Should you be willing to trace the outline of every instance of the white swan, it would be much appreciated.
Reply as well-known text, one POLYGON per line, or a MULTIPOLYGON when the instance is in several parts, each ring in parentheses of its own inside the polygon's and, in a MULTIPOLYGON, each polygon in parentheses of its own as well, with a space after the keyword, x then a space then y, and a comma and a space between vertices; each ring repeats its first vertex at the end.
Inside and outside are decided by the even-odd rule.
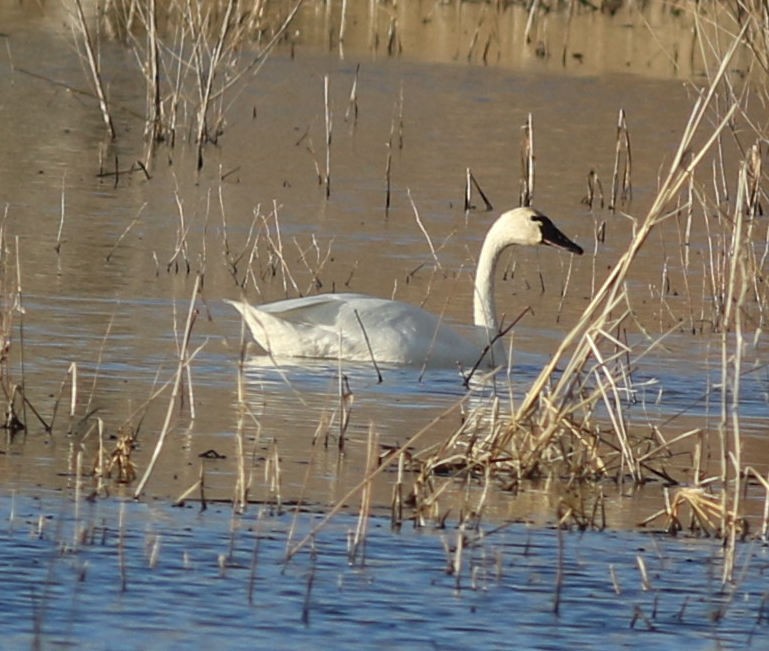
MULTIPOLYGON (((338 359, 357 361, 413 365, 450 366, 459 364, 472 369, 492 342, 499 339, 499 326, 496 315, 494 295, 495 268, 502 251, 513 245, 552 245, 580 255, 584 251, 560 231, 546 216, 531 208, 516 208, 502 214, 490 228, 484 240, 477 266, 474 296, 474 326, 465 337, 442 321, 439 317, 411 304, 352 293, 318 295, 279 301, 254 307, 247 303, 225 300, 241 313, 257 343, 274 357, 292 357, 338 359)), ((492 365, 504 361, 500 350, 492 348, 485 361, 492 365)))

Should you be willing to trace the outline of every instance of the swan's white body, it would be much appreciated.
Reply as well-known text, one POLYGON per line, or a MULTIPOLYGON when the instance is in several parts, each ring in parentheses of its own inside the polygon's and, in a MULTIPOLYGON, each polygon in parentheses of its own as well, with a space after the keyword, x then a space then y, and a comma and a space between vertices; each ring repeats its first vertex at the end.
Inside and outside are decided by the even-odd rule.
POLYGON ((503 362, 500 340, 488 349, 499 333, 494 297, 494 281, 497 262, 502 252, 512 245, 551 244, 581 255, 582 250, 558 230, 547 217, 530 208, 518 208, 503 213, 491 227, 484 241, 476 270, 474 304, 474 326, 461 334, 433 314, 411 304, 358 294, 328 294, 284 300, 255 307, 243 302, 227 301, 241 313, 254 338, 261 347, 275 357, 291 357, 343 359, 352 361, 437 366, 461 365, 472 369, 486 351, 483 361, 489 365, 503 362))

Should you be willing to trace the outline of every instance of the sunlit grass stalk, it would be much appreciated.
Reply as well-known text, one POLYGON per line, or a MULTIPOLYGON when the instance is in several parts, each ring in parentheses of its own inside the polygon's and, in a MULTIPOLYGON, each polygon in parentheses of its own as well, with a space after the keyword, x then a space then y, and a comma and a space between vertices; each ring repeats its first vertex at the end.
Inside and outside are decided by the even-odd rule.
POLYGON ((532 0, 529 6, 528 11, 527 20, 524 32, 524 39, 527 44, 532 43, 532 38, 531 33, 535 22, 535 18, 540 6, 540 0, 532 0))
POLYGON ((191 362, 188 354, 197 297, 200 286, 200 276, 196 276, 188 311, 182 342, 179 351, 177 368, 174 378, 173 386, 169 400, 163 425, 158 437, 152 456, 142 477, 134 492, 134 498, 139 498, 144 490, 145 486, 153 471, 161 452, 166 438, 170 430, 172 418, 176 402, 178 398, 182 384, 185 366, 191 362))
MULTIPOLYGON (((403 522, 403 504, 404 474, 405 456, 402 452, 398 457, 397 477, 393 487, 391 506, 391 528, 395 531, 399 531, 403 522)), ((766 503, 769 505, 769 498, 766 503)))
POLYGON ((271 503, 272 503, 277 514, 282 513, 281 478, 281 469, 278 445, 276 441, 272 441, 265 465, 265 474, 264 478, 267 485, 271 503))
POLYGON ((90 413, 92 408, 93 402, 95 397, 100 368, 102 364, 104 352, 109 338, 114 321, 115 313, 113 312, 108 323, 100 346, 98 350, 94 368, 90 394, 85 409, 86 413, 90 413))
MULTIPOLYGON (((731 104, 714 129, 697 150, 691 150, 692 142, 706 116, 721 79, 726 73, 740 42, 739 34, 732 42, 707 90, 698 100, 693 109, 668 172, 646 217, 641 223, 627 249, 609 273, 606 279, 584 310, 579 322, 562 338, 561 343, 528 392, 517 411, 516 420, 522 420, 531 414, 545 387, 554 375, 554 371, 572 345, 579 342, 588 328, 597 329, 609 318, 611 308, 625 287, 624 281, 638 253, 656 226, 671 215, 665 212, 666 207, 686 183, 717 137, 727 126, 739 106, 735 103, 731 104)), ((551 393, 560 401, 567 399, 574 372, 582 367, 591 349, 584 340, 577 347, 551 393)))
POLYGON ((198 71, 200 101, 197 114, 195 140, 197 148, 197 170, 203 169, 203 146, 211 137, 209 130, 207 115, 213 98, 213 86, 217 70, 221 64, 225 53, 225 45, 233 25, 232 15, 237 5, 237 0, 227 0, 217 39, 209 55, 208 65, 202 64, 203 59, 199 56, 196 60, 201 64, 198 71))
POLYGON ((235 436, 237 467, 236 483, 233 499, 236 510, 242 513, 246 510, 248 499, 248 486, 246 478, 246 459, 244 441, 245 414, 247 407, 245 388, 245 365, 247 346, 247 327, 244 319, 241 319, 239 356, 236 386, 237 392, 237 422, 235 436))
POLYGON ((429 248, 437 269, 442 269, 441 265, 431 238, 420 217, 419 212, 411 194, 410 188, 407 188, 407 195, 412 208, 416 223, 426 240, 429 248))
POLYGON ((75 0, 75 4, 77 23, 83 42, 87 64, 99 103, 103 121, 109 135, 112 140, 116 140, 116 133, 103 85, 101 75, 98 59, 82 5, 80 0, 75 0))
POLYGON ((386 219, 389 215, 391 203, 391 192, 392 182, 391 178, 392 170, 392 151, 393 129, 393 123, 391 122, 390 134, 385 144, 386 150, 385 179, 385 207, 384 214, 386 219))
POLYGON ((325 118, 324 122, 325 128, 325 170, 324 179, 325 195, 327 199, 331 196, 331 149, 332 141, 333 119, 329 96, 329 77, 326 73, 324 76, 324 114, 325 118))
MULTIPOLYGON (((15 291, 13 297, 13 307, 12 312, 18 315, 20 383, 11 388, 6 417, 6 426, 9 432, 25 430, 28 424, 27 419, 25 391, 26 370, 25 359, 24 315, 22 283, 20 241, 18 234, 14 239, 15 263, 15 291), (14 396, 20 388, 22 398, 20 419, 15 403, 14 396)), ((7 319, 8 329, 5 334, 5 343, 10 349, 10 312, 7 319)), ((4 357, 9 353, 6 349, 1 352, 4 357)), ((5 389, 8 391, 8 384, 5 389)))
POLYGON ((521 127, 522 131, 521 146, 521 175, 519 201, 519 206, 531 206, 534 195, 535 169, 534 140, 533 121, 532 114, 529 113, 525 124, 521 127))
POLYGON ((141 216, 147 205, 146 202, 142 204, 137 212, 137 216, 129 223, 117 239, 105 257, 107 263, 111 262, 112 257, 115 252, 121 243, 135 225, 141 221, 141 216))
POLYGON ((745 164, 741 165, 736 204, 734 212, 732 240, 730 247, 730 261, 728 290, 725 303, 724 323, 721 334, 721 415, 719 427, 722 451, 723 512, 721 530, 727 542, 722 581, 726 583, 733 580, 733 575, 738 524, 737 520, 740 510, 742 468, 741 457, 742 446, 740 428, 740 393, 744 344, 743 333, 743 308, 749 287, 744 236, 744 218, 747 181, 745 164), (735 341, 730 342, 730 331, 735 341), (731 511, 731 522, 726 519, 731 511))
POLYGON ((351 123, 353 127, 357 124, 359 110, 358 101, 358 87, 360 68, 360 64, 357 64, 348 102, 347 108, 345 112, 345 121, 350 121, 351 117, 353 119, 351 123))
MULTIPOLYGON (((362 486, 359 514, 351 547, 348 551, 348 562, 353 564, 365 565, 365 547, 372 500, 372 486, 370 481, 362 486)), ((378 465, 379 436, 372 422, 369 428, 367 440, 367 447, 365 476, 369 476, 378 465)))
POLYGON ((347 0, 342 0, 342 3, 340 13, 340 18, 338 38, 339 54, 342 59, 344 56, 343 51, 343 47, 345 35, 347 20, 347 0))
POLYGON ((174 271, 178 273, 179 269, 179 259, 181 256, 187 275, 191 269, 189 260, 187 236, 191 227, 185 224, 185 219, 183 203, 181 198, 177 192, 175 196, 179 221, 176 233, 176 243, 174 251, 166 266, 167 272, 170 272, 173 266, 174 271))
POLYGON ((323 287, 323 283, 321 279, 321 272, 332 257, 332 250, 331 245, 333 240, 330 241, 325 254, 321 258, 321 250, 314 232, 311 236, 311 244, 308 248, 303 248, 294 236, 291 238, 298 251, 301 261, 312 278, 304 294, 308 294, 313 290, 318 290, 323 287), (308 251, 315 251, 315 259, 312 264, 308 261, 307 254, 308 251))
POLYGON ((283 244, 279 219, 277 202, 274 202, 272 214, 275 227, 275 237, 273 238, 270 233, 270 228, 266 216, 262 216, 262 221, 265 228, 265 235, 271 248, 272 253, 278 258, 284 292, 288 291, 287 283, 290 282, 292 287, 295 292, 299 293, 299 288, 297 283, 292 274, 289 266, 285 259, 283 252, 283 244))

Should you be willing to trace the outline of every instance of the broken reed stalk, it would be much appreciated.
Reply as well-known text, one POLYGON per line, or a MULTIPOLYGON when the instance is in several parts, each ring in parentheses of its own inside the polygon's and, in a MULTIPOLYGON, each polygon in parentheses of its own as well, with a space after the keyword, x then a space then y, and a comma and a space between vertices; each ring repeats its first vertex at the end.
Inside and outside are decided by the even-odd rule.
MULTIPOLYGON (((582 203, 586 205, 592 210, 594 205, 596 193, 598 194, 599 208, 603 210, 604 204, 604 197, 602 184, 598 175, 592 168, 587 175, 587 192, 585 197, 583 198, 582 203)), ((605 237, 598 237, 599 241, 603 242, 605 237)), ((598 231, 605 233, 605 225, 604 228, 598 231)))
MULTIPOLYGON (((18 315, 19 323, 19 358, 21 378, 22 404, 22 410, 21 421, 16 417, 17 411, 14 407, 12 397, 9 403, 10 407, 7 415, 6 424, 10 418, 14 427, 9 429, 12 431, 20 429, 26 430, 27 422, 25 391, 25 352, 24 329, 24 318, 23 297, 21 277, 21 267, 20 240, 17 234, 14 239, 15 247, 15 271, 16 283, 14 299, 14 309, 18 315)), ((10 333, 8 336, 10 342, 10 333)))
POLYGON ((65 191, 66 173, 66 169, 62 176, 62 184, 60 206, 60 219, 56 242, 54 249, 58 256, 60 254, 62 241, 62 234, 66 211, 66 203, 65 199, 66 195, 65 191))
POLYGON ((397 119, 398 128, 397 132, 398 138, 398 149, 403 151, 404 141, 404 88, 402 80, 399 89, 397 110, 398 120, 397 119))
MULTIPOLYGON (((398 456, 398 464, 396 481, 393 486, 393 492, 391 506, 391 529, 394 531, 400 531, 403 521, 403 502, 404 474, 405 454, 401 453, 398 456)), ((769 491, 767 491, 766 509, 769 509, 769 491)))
POLYGON ((103 121, 110 137, 113 142, 116 138, 116 133, 110 112, 99 69, 98 60, 82 6, 81 0, 75 0, 75 5, 78 23, 82 38, 88 67, 94 87, 99 103, 103 121))
POLYGON ((614 166, 613 170, 611 198, 608 206, 611 211, 616 211, 618 196, 621 203, 624 204, 632 198, 631 174, 631 165, 632 161, 629 132, 625 110, 620 108, 618 116, 614 166), (622 168, 620 181, 620 165, 622 168))
POLYGON ((324 122, 325 126, 325 143, 326 147, 324 185, 325 187, 325 195, 327 199, 330 197, 331 189, 331 172, 330 168, 331 164, 332 125, 333 119, 329 97, 329 77, 327 73, 324 77, 324 100, 325 118, 324 122))
POLYGON ((442 268, 431 238, 419 216, 419 212, 413 199, 410 188, 407 188, 407 195, 413 211, 417 225, 424 236, 426 240, 437 269, 441 270, 442 268))
POLYGON ((535 20, 536 13, 539 11, 540 0, 532 0, 528 12, 527 20, 524 33, 524 39, 525 43, 530 44, 532 41, 531 33, 535 20))
POLYGON ((271 252, 275 254, 280 263, 280 268, 282 284, 284 293, 288 292, 288 282, 298 295, 300 292, 299 286, 292 273, 289 265, 286 261, 283 249, 282 238, 279 219, 277 202, 275 202, 272 213, 274 218, 275 230, 275 240, 272 239, 269 232, 269 227, 267 227, 266 237, 271 247, 271 252))
POLYGON ((345 121, 349 121, 352 115, 352 124, 353 128, 357 124, 359 108, 358 105, 358 97, 357 93, 360 68, 359 62, 356 66, 353 82, 351 88, 348 104, 344 117, 345 121))
POLYGON ((385 218, 389 217, 389 213, 391 202, 391 182, 392 160, 392 145, 394 124, 392 121, 388 139, 385 144, 386 148, 385 182, 385 210, 384 212, 385 218))
POLYGON ((521 174, 519 200, 519 206, 530 206, 533 200, 534 190, 535 169, 533 121, 531 113, 528 113, 527 122, 521 127, 522 131, 521 148, 521 174))
POLYGON ((493 206, 483 191, 474 175, 469 167, 466 170, 465 196, 464 201, 464 208, 465 212, 476 208, 472 201, 472 189, 475 188, 483 200, 486 210, 489 211, 493 210, 493 206))
POLYGON ((196 277, 190 301, 182 343, 179 350, 179 357, 173 385, 163 425, 150 461, 141 479, 134 492, 134 499, 138 499, 143 492, 145 486, 153 471, 163 447, 166 438, 170 430, 172 417, 177 399, 180 393, 185 368, 189 363, 188 353, 194 318, 196 311, 195 306, 200 287, 201 277, 198 273, 196 277))

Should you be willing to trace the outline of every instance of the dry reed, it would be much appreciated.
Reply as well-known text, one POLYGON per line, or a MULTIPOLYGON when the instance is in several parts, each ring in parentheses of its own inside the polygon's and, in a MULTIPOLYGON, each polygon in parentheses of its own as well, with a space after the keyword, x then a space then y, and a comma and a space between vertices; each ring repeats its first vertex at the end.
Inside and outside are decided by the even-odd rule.
POLYGON ((189 306, 186 323, 184 327, 182 344, 179 349, 178 365, 174 378, 173 385, 163 425, 158 437, 154 451, 145 471, 134 492, 134 498, 140 497, 153 471, 162 450, 165 439, 170 431, 172 418, 176 401, 179 396, 185 370, 190 361, 190 341, 194 321, 196 301, 200 286, 201 279, 199 275, 196 277, 189 306))

